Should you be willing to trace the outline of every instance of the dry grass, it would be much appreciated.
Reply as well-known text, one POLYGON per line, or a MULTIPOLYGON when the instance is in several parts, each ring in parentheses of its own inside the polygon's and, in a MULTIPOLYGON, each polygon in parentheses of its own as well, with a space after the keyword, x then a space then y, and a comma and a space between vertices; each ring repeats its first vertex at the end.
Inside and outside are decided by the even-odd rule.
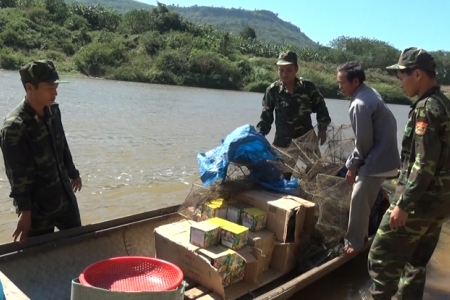
POLYGON ((441 85, 441 90, 445 93, 450 93, 450 86, 447 86, 443 85, 442 87, 441 85))
POLYGON ((449 98, 450 98, 450 85, 444 85, 440 87, 442 88, 441 89, 445 95, 449 98))

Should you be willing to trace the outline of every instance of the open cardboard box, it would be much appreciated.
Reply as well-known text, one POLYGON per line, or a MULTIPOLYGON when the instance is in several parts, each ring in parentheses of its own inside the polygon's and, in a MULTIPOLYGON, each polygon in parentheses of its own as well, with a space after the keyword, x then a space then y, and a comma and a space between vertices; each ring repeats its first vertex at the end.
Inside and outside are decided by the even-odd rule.
POLYGON ((309 237, 311 231, 315 225, 315 220, 314 216, 315 210, 315 204, 311 202, 295 196, 280 194, 263 190, 252 190, 241 193, 233 199, 243 202, 260 209, 267 213, 266 229, 275 233, 276 239, 270 264, 271 267, 285 273, 291 270, 296 265, 297 255, 301 250, 300 248, 309 237))
MULTIPOLYGON (((223 287, 221 277, 214 267, 198 255, 200 248, 189 243, 189 229, 190 225, 193 221, 184 220, 179 222, 160 226, 154 230, 155 237, 156 257, 173 263, 181 268, 185 276, 196 281, 200 284, 223 297, 223 299, 235 299, 252 291, 262 285, 272 281, 284 274, 274 269, 269 269, 263 273, 265 266, 261 248, 247 246, 236 252, 246 261, 244 280, 225 288, 223 287)), ((255 244, 262 242, 259 239, 255 244)))

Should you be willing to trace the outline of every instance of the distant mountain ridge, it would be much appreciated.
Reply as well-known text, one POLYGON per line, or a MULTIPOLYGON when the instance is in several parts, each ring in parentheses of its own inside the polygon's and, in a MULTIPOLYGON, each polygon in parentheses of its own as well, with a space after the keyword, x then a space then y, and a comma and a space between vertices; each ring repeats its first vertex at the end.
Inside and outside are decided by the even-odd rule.
MULTIPOLYGON (((205 24, 209 24, 216 28, 234 33, 238 33, 243 29, 248 26, 254 29, 258 39, 267 42, 279 44, 283 44, 287 42, 301 46, 309 46, 314 47, 318 45, 312 40, 296 26, 279 18, 277 14, 267 10, 256 10, 252 11, 243 9, 200 6, 183 7, 171 5, 167 5, 168 8, 175 11, 188 20, 195 23, 205 24)), ((85 5, 93 5, 97 4, 123 12, 135 9, 152 9, 154 6, 133 0, 66 0, 67 3, 79 3, 85 5)))
POLYGON ((239 32, 247 26, 252 27, 255 31, 258 39, 268 42, 280 44, 288 42, 302 46, 317 46, 317 44, 313 41, 296 26, 279 18, 276 13, 266 10, 256 10, 252 11, 232 8, 230 9, 224 8, 199 6, 185 7, 167 6, 172 9, 190 21, 203 24, 210 24, 218 28, 235 33, 239 32))

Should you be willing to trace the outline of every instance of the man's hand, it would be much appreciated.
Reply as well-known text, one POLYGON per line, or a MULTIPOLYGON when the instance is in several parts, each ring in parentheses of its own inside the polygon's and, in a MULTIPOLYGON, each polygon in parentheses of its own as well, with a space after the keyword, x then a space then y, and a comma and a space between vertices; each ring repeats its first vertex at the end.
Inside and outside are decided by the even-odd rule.
POLYGON ((396 229, 405 225, 408 217, 408 213, 397 206, 396 206, 392 212, 390 216, 390 224, 391 230, 396 230, 396 229))
POLYGON ((353 172, 349 170, 348 170, 345 177, 346 182, 350 185, 353 185, 356 179, 357 173, 358 172, 353 172))
POLYGON ((81 190, 82 186, 82 182, 81 177, 79 177, 71 181, 72 188, 74 193, 76 193, 76 192, 81 190))
POLYGON ((319 130, 318 132, 318 136, 320 140, 320 145, 323 145, 325 142, 327 138, 326 133, 326 131, 324 130, 319 130))
POLYGON ((14 239, 14 243, 19 237, 19 242, 21 243, 25 242, 26 239, 29 231, 31 227, 31 211, 23 211, 19 216, 16 229, 13 234, 12 236, 14 239))

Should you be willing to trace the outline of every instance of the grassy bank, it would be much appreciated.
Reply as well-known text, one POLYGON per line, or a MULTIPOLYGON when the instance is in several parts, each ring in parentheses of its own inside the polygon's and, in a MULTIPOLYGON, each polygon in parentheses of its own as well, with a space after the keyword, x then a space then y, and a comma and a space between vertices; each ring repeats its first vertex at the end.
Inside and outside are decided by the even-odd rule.
MULTIPOLYGON (((201 52, 193 50, 181 49, 182 54, 172 50, 150 58, 135 48, 124 63, 116 63, 112 66, 98 64, 98 60, 115 59, 115 55, 120 57, 121 53, 115 53, 112 43, 105 44, 94 44, 82 50, 74 56, 67 56, 59 51, 51 50, 14 51, 10 48, 4 48, 0 50, 0 67, 4 69, 15 70, 29 61, 44 58, 53 60, 61 74, 78 75, 83 75, 108 79, 161 84, 248 91, 253 92, 264 92, 268 85, 278 79, 275 64, 276 58, 255 57, 250 55, 237 55, 234 61, 225 58, 220 54, 212 52, 201 52)), ((325 64, 317 62, 311 62, 299 61, 299 71, 298 75, 314 82, 318 85, 325 98, 345 99, 339 92, 336 80, 336 64, 325 64)), ((388 103, 409 104, 410 100, 399 90, 397 79, 378 70, 367 70, 367 83, 376 88, 388 103)), ((128 39, 140 38, 132 36, 128 39)))
POLYGON ((270 83, 277 79, 275 63, 278 53, 290 48, 298 53, 300 69, 299 75, 316 83, 326 98, 341 98, 336 81, 336 66, 347 60, 359 59, 367 68, 367 83, 376 88, 388 103, 409 104, 410 100, 401 92, 397 79, 388 73, 381 67, 396 61, 398 52, 389 48, 390 55, 382 55, 377 58, 375 54, 383 52, 378 47, 389 47, 381 43, 362 40, 369 49, 363 53, 374 52, 371 56, 360 56, 356 53, 325 47, 314 49, 297 47, 293 45, 278 45, 264 43, 258 40, 217 30, 211 27, 190 23, 162 5, 152 10, 139 10, 131 11, 123 15, 99 6, 87 7, 80 5, 67 5, 63 0, 28 1, 29 6, 0 9, 0 68, 12 70, 16 70, 28 61, 45 58, 53 60, 61 74, 82 74, 88 76, 119 80, 221 89, 263 92, 270 83))

